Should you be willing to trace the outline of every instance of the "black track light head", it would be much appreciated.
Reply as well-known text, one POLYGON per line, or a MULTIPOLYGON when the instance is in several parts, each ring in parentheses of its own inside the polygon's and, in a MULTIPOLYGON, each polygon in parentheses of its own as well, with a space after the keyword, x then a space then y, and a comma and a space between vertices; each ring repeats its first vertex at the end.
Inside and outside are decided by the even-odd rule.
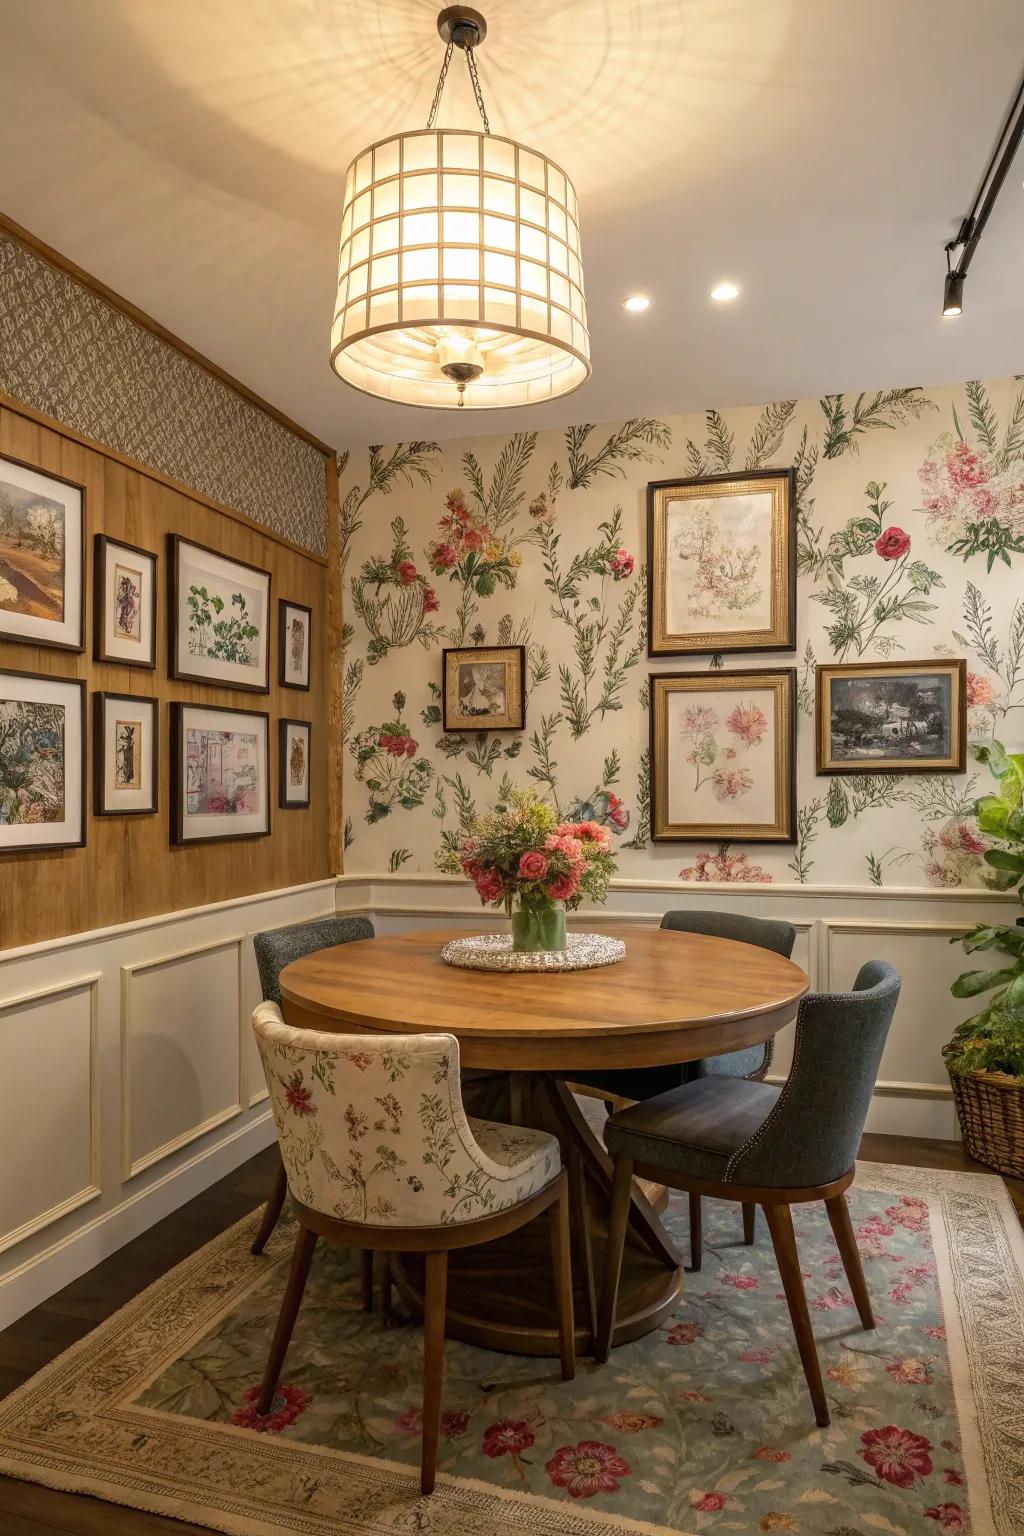
POLYGON ((945 278, 942 314, 944 318, 958 317, 961 313, 963 305, 964 274, 956 270, 950 270, 945 278))

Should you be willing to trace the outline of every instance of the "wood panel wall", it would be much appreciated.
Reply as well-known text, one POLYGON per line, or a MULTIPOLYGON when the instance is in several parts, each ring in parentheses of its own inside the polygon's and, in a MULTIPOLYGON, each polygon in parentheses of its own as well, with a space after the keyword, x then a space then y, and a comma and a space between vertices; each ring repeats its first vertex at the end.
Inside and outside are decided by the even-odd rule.
POLYGON ((106 450, 90 446, 31 411, 0 403, 0 452, 78 482, 86 487, 86 650, 82 655, 0 639, 0 668, 86 680, 88 691, 87 842, 82 849, 0 854, 0 949, 328 877, 331 870, 328 685, 328 571, 325 563, 277 539, 253 523, 202 500, 106 450), (271 572, 270 694, 262 695, 168 678, 167 535, 173 531, 271 572), (169 840, 170 703, 174 701, 266 710, 270 716, 271 836, 255 840, 172 847, 169 840), (98 689, 160 698, 160 783, 158 812, 152 816, 96 817, 92 814, 92 693, 98 689), (99 531, 158 553, 157 668, 153 671, 92 660, 93 535, 99 531), (277 721, 283 717, 312 720, 311 805, 307 810, 278 808, 277 721), (299 600, 314 610, 310 692, 278 687, 278 600, 299 600))

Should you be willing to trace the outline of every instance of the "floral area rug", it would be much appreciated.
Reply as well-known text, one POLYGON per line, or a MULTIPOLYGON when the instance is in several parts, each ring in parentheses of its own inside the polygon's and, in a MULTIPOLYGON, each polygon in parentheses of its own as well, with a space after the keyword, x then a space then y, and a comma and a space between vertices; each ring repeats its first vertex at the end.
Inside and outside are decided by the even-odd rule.
MULTIPOLYGON (((422 1333, 402 1315, 390 1328, 361 1312, 353 1258, 321 1243, 273 1411, 260 1420, 254 1400, 284 1284, 293 1228, 284 1222, 259 1260, 248 1253, 256 1216, 223 1233, 0 1405, 0 1471, 245 1536, 392 1536, 603 1536, 618 1533, 792 1532, 802 1536, 1017 1536, 1024 1534, 1024 1243, 1009 1198, 996 1177, 862 1164, 850 1203, 880 1326, 862 1332, 822 1207, 796 1209, 797 1234, 832 1417, 831 1428, 815 1429, 768 1235, 759 1215, 756 1247, 742 1247, 738 1207, 706 1202, 706 1255, 675 1316, 649 1337, 618 1349, 603 1369, 582 1358, 575 1382, 561 1384, 555 1362, 511 1357, 449 1341, 438 1491, 427 1501, 418 1494, 422 1333)), ((686 1203, 674 1200, 667 1221, 685 1247, 686 1203)))

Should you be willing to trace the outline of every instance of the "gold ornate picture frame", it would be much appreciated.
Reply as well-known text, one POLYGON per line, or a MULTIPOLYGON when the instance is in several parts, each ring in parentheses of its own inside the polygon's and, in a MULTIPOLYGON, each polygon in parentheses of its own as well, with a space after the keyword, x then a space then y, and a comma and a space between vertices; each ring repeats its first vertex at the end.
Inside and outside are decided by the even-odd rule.
POLYGON ((716 476, 652 482, 648 485, 648 654, 653 657, 708 653, 791 650, 795 647, 796 603, 795 475, 792 468, 730 473, 716 476))
POLYGON ((796 670, 789 668, 650 675, 651 787, 651 837, 654 842, 755 842, 794 843, 796 838, 795 750, 796 734, 796 670))
POLYGON ((820 775, 895 773, 964 773, 966 766, 967 749, 966 660, 936 658, 923 661, 879 661, 819 665, 816 670, 815 728, 816 772, 820 775))
POLYGON ((446 732, 473 731, 517 731, 525 728, 525 648, 521 646, 446 648, 442 651, 442 689, 443 727, 446 732))

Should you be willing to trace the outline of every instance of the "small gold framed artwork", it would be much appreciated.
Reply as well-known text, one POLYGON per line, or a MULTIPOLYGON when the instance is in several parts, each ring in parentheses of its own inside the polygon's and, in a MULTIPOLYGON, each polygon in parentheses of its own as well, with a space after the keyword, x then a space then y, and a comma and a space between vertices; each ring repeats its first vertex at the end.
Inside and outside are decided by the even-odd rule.
POLYGON ((712 841, 793 843, 796 835, 795 774, 796 671, 792 669, 664 674, 651 674, 651 835, 654 842, 712 841))
POLYGON ((843 774, 963 772, 966 766, 966 660, 935 659, 917 662, 909 661, 819 665, 816 676, 816 769, 818 774, 843 774))
POLYGON ((525 726, 525 648, 521 646, 492 647, 447 648, 442 651, 443 675, 443 727, 445 731, 479 731, 522 730, 525 726))
POLYGON ((651 657, 706 653, 789 650, 795 646, 796 564, 794 471, 789 469, 742 472, 702 478, 655 482, 648 484, 648 653, 651 657))

